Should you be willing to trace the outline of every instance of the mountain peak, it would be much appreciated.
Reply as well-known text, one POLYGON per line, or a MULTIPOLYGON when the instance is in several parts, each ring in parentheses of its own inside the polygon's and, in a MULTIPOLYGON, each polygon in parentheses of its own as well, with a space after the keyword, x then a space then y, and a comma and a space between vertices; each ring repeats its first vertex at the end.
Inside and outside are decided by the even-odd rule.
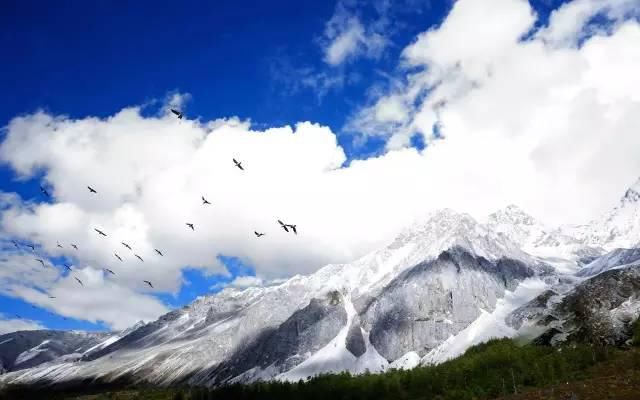
POLYGON ((633 185, 629 187, 623 196, 620 201, 622 207, 627 204, 637 203, 640 199, 640 179, 638 179, 633 185))

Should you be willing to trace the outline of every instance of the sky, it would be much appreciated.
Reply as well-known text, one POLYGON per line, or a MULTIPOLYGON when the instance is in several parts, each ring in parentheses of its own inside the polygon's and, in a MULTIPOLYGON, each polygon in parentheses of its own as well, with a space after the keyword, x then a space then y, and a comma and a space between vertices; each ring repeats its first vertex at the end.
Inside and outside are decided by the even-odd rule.
POLYGON ((133 4, 115 7, 105 2, 7 2, 0 17, 0 43, 6 54, 0 81, 0 217, 0 333, 20 329, 121 330, 140 320, 149 321, 200 296, 231 287, 270 285, 294 275, 310 273, 327 264, 349 262, 387 243, 404 226, 438 208, 448 207, 480 218, 513 202, 546 224, 583 223, 605 212, 640 175, 640 135, 640 5, 634 0, 524 1, 336 0, 303 4, 282 0, 268 2, 238 1, 133 4), (280 229, 277 219, 297 225, 298 235, 280 229), (171 107, 185 112, 181 121, 170 112, 171 107), (233 158, 241 160, 244 170, 234 167, 233 158))

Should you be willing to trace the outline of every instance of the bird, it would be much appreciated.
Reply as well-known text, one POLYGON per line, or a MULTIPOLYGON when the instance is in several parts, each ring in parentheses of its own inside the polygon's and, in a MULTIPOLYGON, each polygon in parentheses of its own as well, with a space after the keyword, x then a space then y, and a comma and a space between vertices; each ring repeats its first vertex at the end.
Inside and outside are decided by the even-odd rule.
POLYGON ((88 190, 92 193, 98 194, 97 193, 97 191, 90 186, 87 186, 88 190))
POLYGON ((289 226, 288 224, 289 228, 291 228, 294 233, 295 234, 297 235, 296 225, 293 225, 289 224, 289 226))
POLYGON ((35 246, 33 245, 28 245, 30 244, 26 245, 27 247, 31 248, 32 251, 35 252, 35 246))
POLYGON ((130 250, 132 250, 132 248, 127 243, 123 242, 121 242, 121 244, 130 250))
POLYGON ((122 258, 116 253, 114 253, 115 257, 122 262, 123 262, 122 258))
POLYGON ((76 277, 74 277, 77 282, 82 286, 84 286, 81 280, 76 277))
POLYGON ((194 224, 190 223, 186 223, 186 225, 194 231, 195 230, 194 228, 194 224))
POLYGON ((260 233, 256 231, 254 231, 254 234, 258 237, 264 236, 266 234, 264 233, 260 233))
POLYGON ((107 268, 105 268, 104 271, 113 275, 116 275, 113 271, 107 268))
POLYGON ((160 255, 161 256, 163 256, 163 254, 160 250, 156 249, 154 249, 156 253, 160 255))
POLYGON ((237 167, 241 170, 244 170, 243 166, 242 168, 242 163, 238 161, 234 158, 233 157, 233 161, 236 167, 237 167))
POLYGON ((72 271, 71 267, 67 264, 63 264, 63 265, 67 270, 72 271))
POLYGON ((17 318, 22 319, 22 317, 20 315, 16 314, 14 314, 17 318))
POLYGON ((288 228, 288 224, 283 223, 281 220, 279 220, 277 221, 286 232, 289 232, 288 228))
POLYGON ((48 296, 50 300, 51 299, 55 299, 57 297, 53 296, 48 296))
POLYGON ((36 258, 35 260, 41 263, 43 267, 46 267, 43 260, 41 259, 36 258))
POLYGON ((76 245, 72 243, 71 245, 75 250, 79 250, 78 249, 77 245, 76 245))
POLYGON ((57 247, 62 248, 64 247, 58 242, 57 243, 57 247))
POLYGON ((18 243, 14 240, 12 240, 12 242, 17 249, 20 249, 20 247, 18 243))
POLYGON ((203 205, 210 205, 211 203, 202 196, 203 205))
POLYGON ((40 186, 40 190, 45 196, 46 197, 50 197, 50 196, 47 190, 42 186, 40 186))
POLYGON ((96 228, 93 229, 99 234, 106 237, 107 235, 102 231, 96 228))
POLYGON ((137 257, 140 261, 144 262, 144 261, 139 255, 135 254, 134 253, 135 257, 137 257))
POLYGON ((184 114, 183 113, 179 111, 174 109, 170 109, 171 112, 176 115, 178 119, 182 119, 184 114))
POLYGON ((142 281, 146 283, 152 288, 153 288, 153 286, 151 282, 146 280, 142 281))

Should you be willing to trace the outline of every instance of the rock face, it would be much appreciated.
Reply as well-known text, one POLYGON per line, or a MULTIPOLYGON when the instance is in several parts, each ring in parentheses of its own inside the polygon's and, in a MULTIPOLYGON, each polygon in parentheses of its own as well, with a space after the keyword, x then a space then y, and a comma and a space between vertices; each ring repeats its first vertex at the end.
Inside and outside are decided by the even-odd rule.
POLYGON ((640 192, 633 187, 607 217, 582 227, 546 227, 513 205, 491 215, 484 225, 467 215, 443 209, 403 230, 390 244, 353 262, 329 265, 308 276, 296 276, 279 285, 243 289, 226 289, 214 295, 205 296, 150 323, 141 323, 123 332, 93 337, 52 332, 57 339, 47 342, 45 335, 26 344, 10 334, 0 337, 0 360, 7 373, 0 377, 0 383, 61 383, 87 379, 106 381, 122 378, 167 385, 176 383, 215 385, 225 382, 249 382, 261 379, 301 379, 321 372, 353 371, 381 371, 392 366, 412 367, 427 359, 438 362, 461 352, 480 338, 525 334, 544 344, 570 339, 620 343, 627 339, 629 322, 638 314, 638 270, 634 264, 640 257, 639 249, 616 249, 620 243, 633 243, 640 234, 640 192))
POLYGON ((525 320, 540 327, 543 332, 534 340, 538 344, 554 344, 564 341, 572 341, 607 344, 622 344, 631 337, 631 325, 640 315, 640 265, 633 265, 626 268, 606 271, 579 284, 567 294, 560 296, 551 291, 546 291, 524 306, 514 311, 507 319, 514 327, 520 327, 525 320))
POLYGON ((109 338, 111 334, 67 331, 37 330, 33 331, 23 331, 0 335, 0 371, 4 373, 33 367, 65 356, 70 360, 74 354, 78 357, 84 352, 89 350, 109 338))
POLYGON ((399 358, 409 351, 415 351, 422 356, 450 336, 457 333, 477 318, 480 314, 480 309, 493 310, 497 300, 504 295, 505 290, 512 289, 521 280, 534 275, 534 270, 521 262, 508 259, 502 259, 494 262, 474 256, 464 249, 457 247, 442 253, 436 260, 419 264, 400 275, 371 300, 362 312, 363 329, 370 330, 370 340, 380 354, 390 362, 399 358))

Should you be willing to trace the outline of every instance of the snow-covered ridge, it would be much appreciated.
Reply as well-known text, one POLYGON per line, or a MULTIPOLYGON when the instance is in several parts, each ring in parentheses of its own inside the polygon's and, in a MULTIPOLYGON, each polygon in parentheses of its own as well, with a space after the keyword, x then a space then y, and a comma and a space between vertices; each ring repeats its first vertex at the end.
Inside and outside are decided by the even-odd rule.
MULTIPOLYGON (((90 378, 112 379, 119 376, 130 376, 168 385, 186 379, 198 384, 214 384, 217 378, 243 382, 258 379, 293 380, 321 372, 348 370, 355 373, 393 368, 410 368, 421 362, 439 362, 462 352, 469 346, 492 335, 509 336, 517 332, 505 323, 506 314, 549 288, 562 292, 584 279, 574 275, 583 265, 591 262, 580 275, 589 276, 614 268, 622 262, 635 260, 634 249, 600 256, 619 242, 635 242, 640 233, 640 184, 625 193, 618 206, 605 217, 582 227, 550 227, 539 222, 514 205, 497 211, 480 223, 467 214, 447 209, 436 211, 408 226, 385 246, 349 263, 327 265, 311 275, 293 277, 277 285, 224 290, 214 295, 204 296, 147 324, 140 323, 122 332, 95 341, 78 355, 68 353, 42 366, 0 376, 0 382, 30 382, 46 379, 57 381, 90 378), (326 302, 338 292, 343 300, 339 307, 326 302), (248 349, 259 349, 259 358, 246 353, 248 349)), ((37 352, 39 342, 25 350, 24 358, 37 352)))

